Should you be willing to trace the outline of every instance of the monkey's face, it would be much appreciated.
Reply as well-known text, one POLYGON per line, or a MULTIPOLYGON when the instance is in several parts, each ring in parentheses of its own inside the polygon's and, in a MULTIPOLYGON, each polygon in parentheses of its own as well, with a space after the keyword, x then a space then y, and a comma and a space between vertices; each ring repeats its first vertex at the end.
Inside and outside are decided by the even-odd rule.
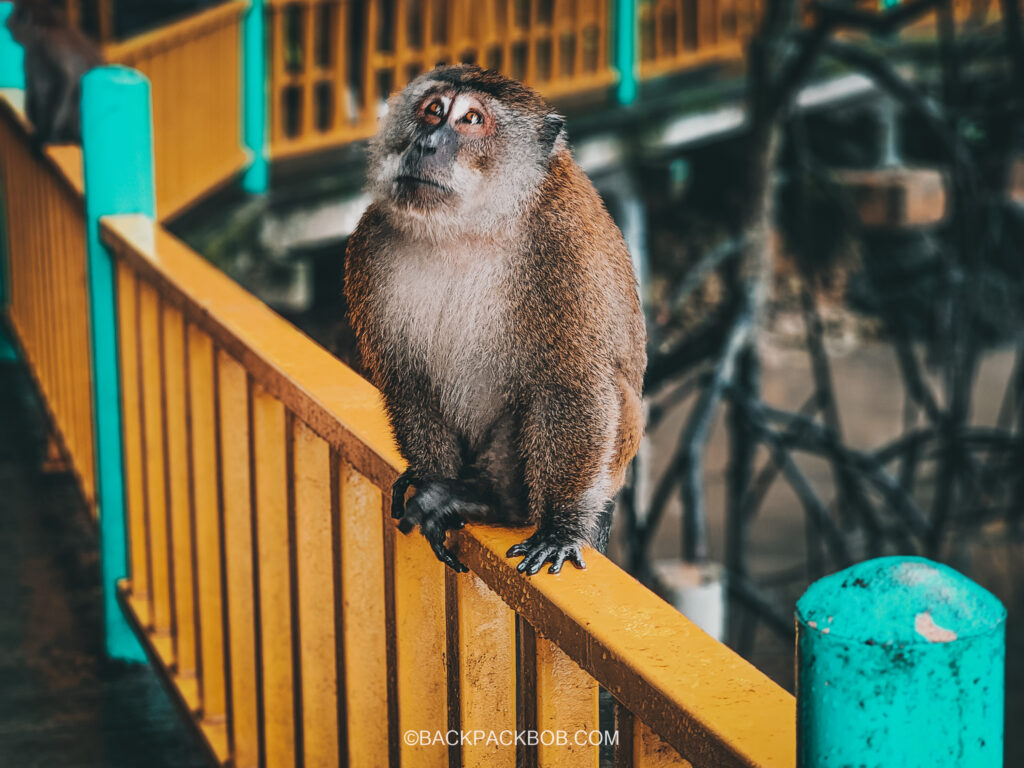
POLYGON ((427 211, 454 204, 476 191, 481 176, 472 169, 481 170, 486 163, 488 148, 486 139, 494 135, 496 120, 494 114, 477 95, 441 88, 428 91, 414 106, 412 134, 397 158, 397 173, 391 182, 390 197, 397 205, 421 211, 427 211))
POLYGON ((539 183, 553 140, 545 147, 539 138, 543 132, 546 110, 529 109, 474 86, 471 77, 481 69, 452 67, 423 75, 390 100, 389 110, 370 146, 369 190, 376 200, 385 204, 398 224, 408 224, 432 237, 461 234, 468 230, 491 231, 508 223, 539 183), (447 79, 455 76, 466 77, 466 82, 447 79))
POLYGON ((59 26, 63 23, 63 19, 57 10, 51 8, 45 3, 38 0, 19 0, 8 17, 6 24, 13 38, 23 45, 31 44, 40 34, 42 27, 49 26, 59 26))

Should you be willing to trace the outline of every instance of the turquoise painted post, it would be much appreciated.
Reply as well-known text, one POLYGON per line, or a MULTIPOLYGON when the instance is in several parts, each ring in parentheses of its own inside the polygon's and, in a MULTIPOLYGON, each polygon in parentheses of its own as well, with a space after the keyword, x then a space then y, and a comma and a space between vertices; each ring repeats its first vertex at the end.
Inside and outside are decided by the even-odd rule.
POLYGON ((6 25, 7 20, 15 8, 12 2, 0 2, 0 88, 11 88, 24 89, 25 85, 24 72, 24 52, 22 46, 13 39, 6 25))
POLYGON ((267 191, 269 183, 269 167, 266 148, 267 99, 264 0, 251 0, 244 16, 242 28, 242 76, 243 134, 244 144, 252 160, 242 177, 243 190, 253 194, 262 194, 267 191))
POLYGON ((150 88, 147 78, 127 67, 111 66, 92 70, 82 80, 82 130, 89 276, 99 518, 107 653, 114 658, 143 661, 146 657, 118 607, 115 596, 116 582, 127 574, 127 545, 117 339, 115 272, 113 259, 99 238, 100 217, 116 214, 141 213, 155 218, 155 206, 150 88))
MULTIPOLYGON (((0 2, 0 88, 11 88, 24 89, 24 58, 22 46, 13 39, 6 25, 7 20, 14 8, 12 2, 0 2)), ((0 188, 0 314, 6 310, 8 298, 7 254, 8 242, 5 223, 6 205, 5 189, 0 188)), ((0 327, 0 360, 12 360, 16 357, 14 348, 4 330, 0 327)))
POLYGON ((637 69, 638 0, 615 0, 613 6, 614 12, 613 25, 615 45, 614 52, 615 67, 619 76, 616 92, 617 101, 624 106, 634 103, 638 93, 637 69))
POLYGON ((918 557, 885 557, 861 563, 813 583, 797 604, 798 765, 802 768, 924 766, 931 768, 1000 768, 1003 758, 1005 635, 1006 611, 996 597, 949 567, 918 557))

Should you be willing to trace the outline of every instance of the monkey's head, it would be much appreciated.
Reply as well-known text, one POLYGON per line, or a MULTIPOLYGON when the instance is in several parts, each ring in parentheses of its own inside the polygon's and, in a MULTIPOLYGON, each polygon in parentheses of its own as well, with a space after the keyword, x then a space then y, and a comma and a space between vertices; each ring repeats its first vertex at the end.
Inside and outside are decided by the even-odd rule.
POLYGON ((61 27, 66 25, 66 17, 62 11, 45 0, 15 0, 15 6, 6 23, 13 38, 23 45, 31 42, 48 27, 61 27))
POLYGON ((464 65, 438 68, 420 76, 389 100, 389 108, 370 144, 369 193, 388 209, 393 222, 436 240, 473 231, 494 233, 514 224, 546 174, 549 157, 565 147, 564 119, 555 113, 537 93, 518 82, 479 67, 464 65))

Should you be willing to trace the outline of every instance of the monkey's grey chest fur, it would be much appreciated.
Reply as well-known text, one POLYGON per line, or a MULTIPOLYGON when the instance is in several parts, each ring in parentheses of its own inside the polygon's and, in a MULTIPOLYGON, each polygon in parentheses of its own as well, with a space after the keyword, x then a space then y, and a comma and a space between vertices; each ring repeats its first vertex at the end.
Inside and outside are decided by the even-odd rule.
POLYGON ((415 371, 425 376, 440 404, 441 416, 471 441, 481 437, 504 409, 505 369, 502 340, 508 319, 507 300, 502 290, 506 261, 500 254, 467 245, 442 252, 422 246, 402 246, 391 253, 381 281, 380 311, 386 313, 384 326, 388 343, 405 352, 415 371))

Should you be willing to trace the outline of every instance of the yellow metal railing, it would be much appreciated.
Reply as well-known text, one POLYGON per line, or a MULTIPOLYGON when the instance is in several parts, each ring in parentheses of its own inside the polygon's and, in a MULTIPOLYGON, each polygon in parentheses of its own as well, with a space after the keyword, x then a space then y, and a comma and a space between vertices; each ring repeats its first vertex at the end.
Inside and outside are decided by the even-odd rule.
POLYGON ((760 14, 761 0, 641 0, 638 11, 639 39, 639 74, 642 79, 684 70, 717 59, 742 58, 744 46, 754 32, 760 14))
POLYGON ((502 554, 526 532, 470 525, 456 536, 456 547, 472 573, 458 576, 438 562, 421 535, 400 536, 389 513, 391 483, 402 468, 379 396, 372 386, 145 216, 124 216, 104 219, 103 235, 118 263, 119 314, 132 578, 122 584, 123 604, 219 761, 241 765, 339 765, 386 765, 447 765, 452 749, 469 765, 515 765, 514 745, 409 745, 405 733, 563 731, 572 744, 536 746, 539 765, 597 765, 598 746, 576 744, 574 734, 598 730, 598 685, 608 688, 618 701, 621 765, 792 766, 795 760, 795 715, 792 697, 603 557, 590 552, 588 570, 526 578, 502 554))
MULTIPOLYGON (((591 551, 587 570, 525 578, 503 554, 528 531, 469 525, 453 542, 470 573, 457 575, 439 563, 421 535, 400 536, 389 513, 389 488, 402 467, 377 390, 152 220, 138 215, 103 218, 101 235, 114 257, 130 577, 118 585, 119 600, 152 660, 217 763, 240 766, 351 765, 597 766, 597 730, 613 734, 617 766, 792 766, 795 761, 795 705, 791 696, 606 559, 591 551), (615 696, 615 723, 601 722, 598 704, 599 685, 615 696), (485 735, 462 745, 453 732, 485 735)), ((72 148, 37 156, 19 112, 0 95, 0 154, 9 245, 10 324, 76 468, 93 461, 89 409, 89 369, 79 150, 72 148)), ((88 495, 92 473, 81 468, 78 478, 88 495)))
POLYGON ((271 151, 277 158, 369 137, 373 133, 382 101, 417 75, 441 63, 472 62, 507 73, 530 84, 551 98, 611 85, 615 78, 609 59, 609 0, 587 2, 522 0, 369 0, 362 2, 327 0, 269 0, 271 151))
POLYGON ((108 60, 137 69, 150 79, 152 90, 154 134, 154 157, 158 213, 161 218, 172 216, 230 178, 245 166, 246 157, 240 142, 240 19, 248 3, 244 0, 234 0, 125 41, 106 45, 103 50, 108 60))
POLYGON ((88 505, 95 512, 95 469, 86 254, 80 154, 75 147, 48 148, 41 158, 30 152, 26 138, 27 127, 20 113, 5 99, 0 97, 0 197, 7 205, 2 213, 7 237, 7 272, 1 276, 9 294, 8 321, 46 407, 56 440, 68 458, 88 505))

